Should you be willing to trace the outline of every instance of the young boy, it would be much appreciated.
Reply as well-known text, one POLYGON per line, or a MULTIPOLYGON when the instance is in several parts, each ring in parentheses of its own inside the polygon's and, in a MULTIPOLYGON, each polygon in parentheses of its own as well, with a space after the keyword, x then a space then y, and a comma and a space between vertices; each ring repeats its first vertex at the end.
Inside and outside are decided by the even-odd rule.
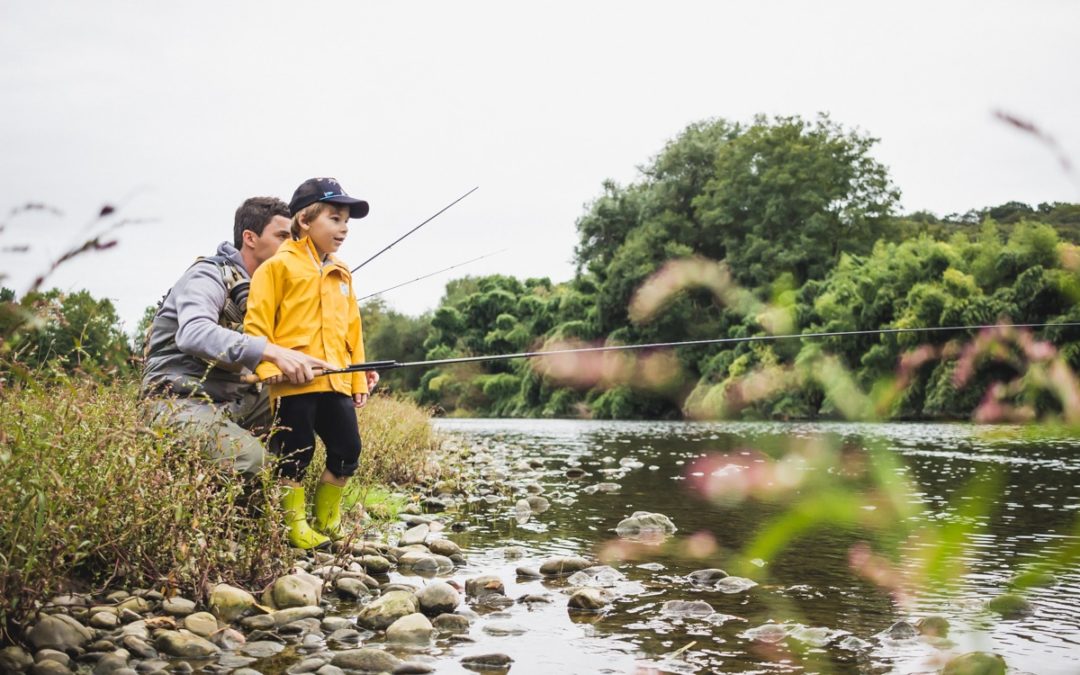
MULTIPOLYGON (((312 178, 299 185, 289 205, 292 239, 283 243, 277 253, 256 270, 252 278, 244 326, 246 333, 341 366, 364 360, 361 320, 348 268, 333 255, 346 239, 349 218, 364 218, 370 209, 367 202, 348 196, 336 180, 329 178, 312 178)), ((289 384, 275 365, 264 360, 255 370, 260 379, 269 383, 277 430, 270 439, 270 448, 280 459, 278 470, 285 487, 282 502, 292 546, 305 549, 321 547, 343 536, 341 525, 342 488, 357 468, 361 445, 355 409, 363 407, 378 376, 367 372, 316 377, 310 384, 289 384), (304 491, 300 483, 313 455, 316 433, 324 442, 327 453, 326 468, 314 494, 314 529, 307 522, 304 491)))

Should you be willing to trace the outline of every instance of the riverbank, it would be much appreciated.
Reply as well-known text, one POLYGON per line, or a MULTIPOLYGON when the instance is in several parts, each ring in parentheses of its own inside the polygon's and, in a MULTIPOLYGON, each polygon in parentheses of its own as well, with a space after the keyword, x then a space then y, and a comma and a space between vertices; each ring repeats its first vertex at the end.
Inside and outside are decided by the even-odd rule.
MULTIPOLYGON (((42 379, 0 390, 0 501, 6 516, 0 520, 0 626, 4 643, 22 639, 21 628, 48 597, 71 591, 144 588, 204 601, 211 586, 219 581, 259 589, 292 566, 295 555, 285 546, 275 488, 267 479, 244 485, 201 457, 199 447, 203 441, 151 422, 142 410, 134 381, 122 380, 107 384, 80 377, 42 374, 42 379)), ((390 398, 376 396, 360 416, 365 445, 353 492, 357 500, 389 492, 368 490, 372 486, 417 480, 431 469, 428 458, 439 442, 423 409, 390 398)))

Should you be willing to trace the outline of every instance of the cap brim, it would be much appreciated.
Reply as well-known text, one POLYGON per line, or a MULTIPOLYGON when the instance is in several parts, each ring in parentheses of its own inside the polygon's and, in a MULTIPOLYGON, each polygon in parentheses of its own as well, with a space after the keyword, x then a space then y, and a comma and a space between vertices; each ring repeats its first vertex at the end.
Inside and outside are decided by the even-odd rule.
POLYGON ((356 219, 365 217, 369 211, 369 206, 368 202, 346 196, 334 196, 319 201, 344 205, 349 206, 350 218, 356 219))

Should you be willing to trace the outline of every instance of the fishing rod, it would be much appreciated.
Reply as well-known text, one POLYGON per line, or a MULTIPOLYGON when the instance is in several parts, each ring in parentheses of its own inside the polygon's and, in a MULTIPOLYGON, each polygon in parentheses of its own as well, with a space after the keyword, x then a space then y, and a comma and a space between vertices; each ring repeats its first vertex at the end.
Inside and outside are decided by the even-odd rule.
POLYGON ((477 190, 480 186, 476 186, 410 230, 390 244, 351 270, 352 274, 366 265, 423 226, 477 190))
MULTIPOLYGON (((522 359, 575 354, 644 350, 676 347, 753 342, 767 342, 794 339, 871 335, 899 334, 921 332, 953 332, 999 328, 1078 327, 1080 322, 1053 323, 991 324, 936 327, 896 328, 791 334, 751 336, 732 338, 720 338, 656 343, 591 347, 452 358, 409 362, 401 362, 394 360, 371 361, 354 364, 339 369, 317 370, 316 376, 420 367, 433 367, 445 365, 522 359)), ((260 381, 253 375, 244 375, 243 382, 254 383, 260 381)))
POLYGON ((505 248, 498 251, 489 253, 442 269, 416 278, 359 298, 356 298, 358 302, 369 298, 374 297, 413 283, 451 270, 501 253, 508 249, 505 248))

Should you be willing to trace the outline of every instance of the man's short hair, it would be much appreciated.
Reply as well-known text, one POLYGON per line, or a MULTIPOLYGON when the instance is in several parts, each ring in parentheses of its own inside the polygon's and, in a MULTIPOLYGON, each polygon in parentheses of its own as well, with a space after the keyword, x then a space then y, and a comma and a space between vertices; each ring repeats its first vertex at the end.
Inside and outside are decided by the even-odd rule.
POLYGON ((234 223, 234 246, 238 249, 242 248, 243 239, 242 235, 245 230, 251 230, 258 236, 262 235, 265 228, 275 216, 283 216, 289 219, 290 213, 288 207, 282 200, 272 197, 255 197, 245 200, 236 212, 234 223))

